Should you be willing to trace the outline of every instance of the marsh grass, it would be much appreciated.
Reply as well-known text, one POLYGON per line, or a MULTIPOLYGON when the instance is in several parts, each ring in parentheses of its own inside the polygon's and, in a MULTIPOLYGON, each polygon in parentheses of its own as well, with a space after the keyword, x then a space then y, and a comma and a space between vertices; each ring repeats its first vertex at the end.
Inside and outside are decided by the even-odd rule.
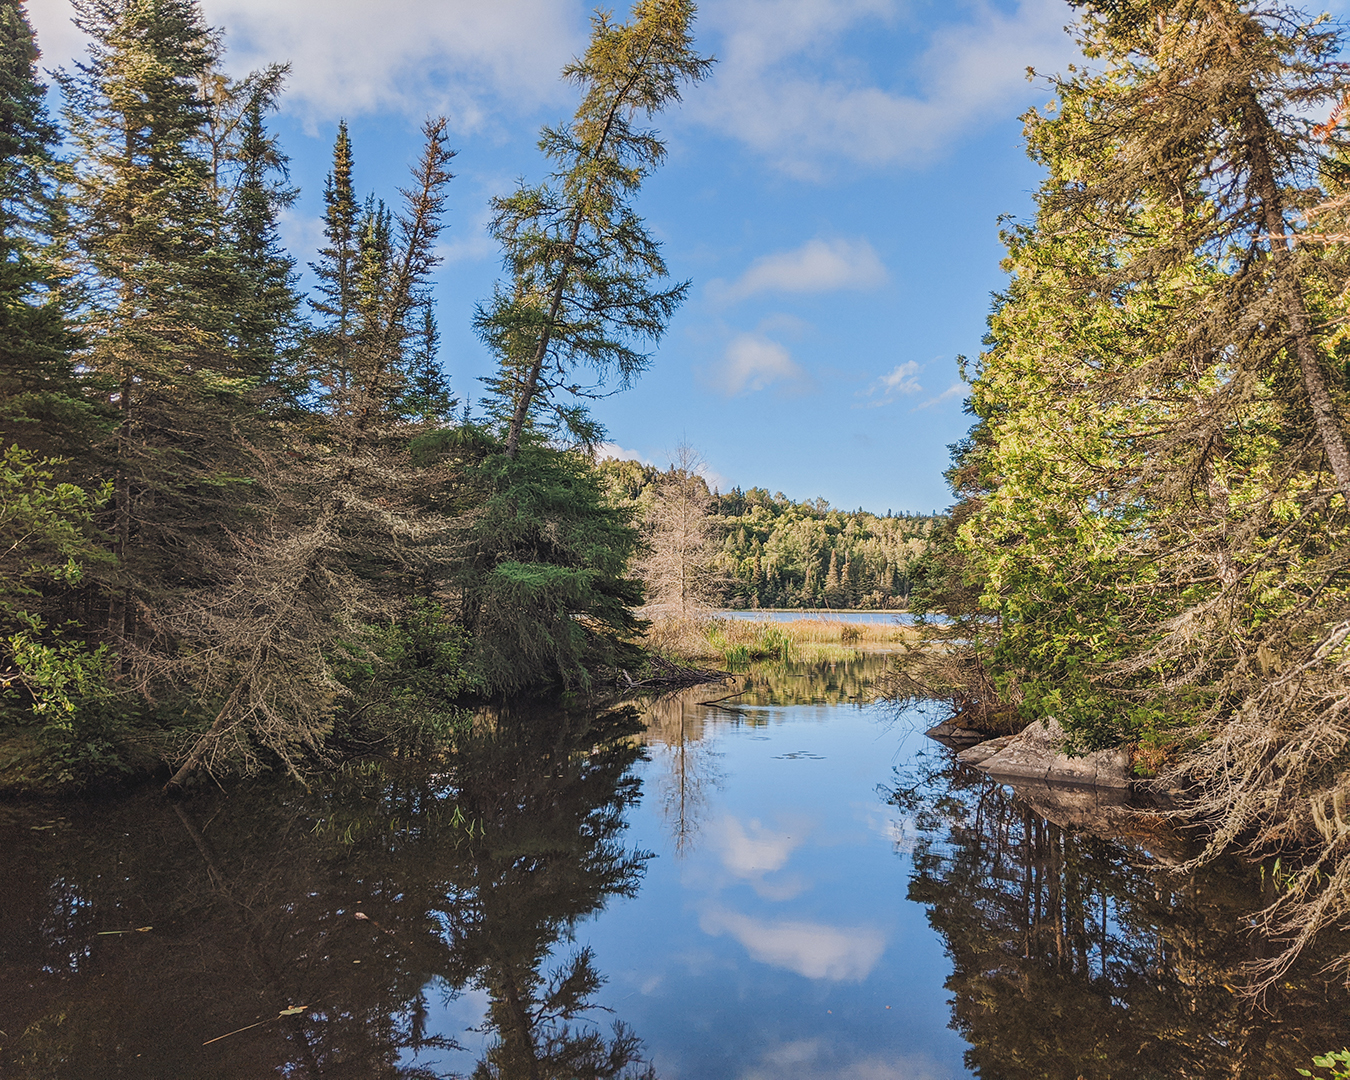
POLYGON ((644 639, 645 646, 675 660, 721 660, 728 670, 741 670, 752 661, 767 660, 836 661, 850 658, 863 651, 889 651, 901 648, 915 637, 911 628, 892 624, 856 624, 828 618, 805 618, 788 622, 761 621, 712 617, 704 620, 661 618, 654 620, 644 639))

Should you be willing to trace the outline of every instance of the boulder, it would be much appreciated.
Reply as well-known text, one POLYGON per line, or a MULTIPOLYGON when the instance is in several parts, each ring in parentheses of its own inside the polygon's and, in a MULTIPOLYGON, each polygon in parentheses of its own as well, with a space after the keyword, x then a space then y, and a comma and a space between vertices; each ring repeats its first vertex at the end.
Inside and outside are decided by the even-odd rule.
POLYGON ((958 761, 971 765, 978 765, 1001 751, 1019 736, 1009 735, 989 739, 960 751, 956 756, 958 761))
POLYGON ((960 726, 951 722, 943 722, 925 731, 926 736, 949 746, 956 745, 967 745, 984 739, 984 735, 978 731, 960 726))
POLYGON ((973 764, 997 780, 1039 780, 1051 784, 1073 784, 1106 788, 1128 789, 1131 784, 1131 765, 1129 752, 1123 748, 1099 751, 1075 757, 1063 753, 1065 735, 1057 720, 1052 719, 1034 722, 996 752, 973 764))

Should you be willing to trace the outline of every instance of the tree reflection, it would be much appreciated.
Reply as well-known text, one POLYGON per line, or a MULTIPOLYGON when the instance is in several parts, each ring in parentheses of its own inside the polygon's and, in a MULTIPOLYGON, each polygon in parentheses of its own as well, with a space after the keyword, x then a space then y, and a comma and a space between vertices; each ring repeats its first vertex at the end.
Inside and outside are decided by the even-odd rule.
POLYGON ((965 1063, 977 1075, 988 1080, 1252 1077, 1296 1076, 1314 1054, 1343 1043, 1350 1019, 1344 987, 1316 977, 1316 962, 1255 1006, 1242 998, 1242 966, 1260 946, 1250 932, 1249 911, 1260 903, 1260 883, 1253 868, 1232 864, 1185 876, 1167 872, 1167 845, 1111 840, 1049 820, 1006 788, 946 761, 926 775, 906 776, 892 794, 896 805, 911 815, 918 829, 909 897, 928 906, 930 923, 944 938, 954 969, 946 985, 953 994, 953 1025, 971 1044, 965 1063))
POLYGON ((661 810, 677 856, 693 851, 710 794, 721 782, 717 751, 713 747, 709 728, 716 725, 763 727, 775 721, 773 706, 865 704, 875 699, 877 677, 887 669, 889 657, 882 653, 859 653, 848 659, 821 663, 757 663, 750 672, 722 685, 704 685, 673 691, 642 700, 640 708, 645 742, 654 749, 660 770, 656 775, 661 810))
POLYGON ((630 712, 538 724, 505 715, 483 724, 443 774, 418 775, 373 765, 349 769, 308 794, 286 785, 167 806, 155 800, 93 808, 52 821, 14 810, 0 826, 7 872, 0 881, 0 1076, 57 1077, 417 1077, 447 1076, 456 1044, 430 1021, 438 996, 449 1008, 466 990, 485 993, 487 1046, 472 1076, 527 1080, 645 1076, 638 1039, 620 1024, 605 1032, 586 1017, 601 979, 587 949, 559 959, 579 920, 638 888, 646 856, 624 848, 625 811, 639 798, 637 724, 630 712))

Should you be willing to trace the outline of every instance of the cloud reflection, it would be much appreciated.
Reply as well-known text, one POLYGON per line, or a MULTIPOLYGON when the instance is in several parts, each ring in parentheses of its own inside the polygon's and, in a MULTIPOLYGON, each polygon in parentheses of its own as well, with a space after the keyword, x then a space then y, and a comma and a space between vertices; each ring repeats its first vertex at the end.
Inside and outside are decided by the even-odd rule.
POLYGON ((783 869, 791 854, 805 839, 804 830, 797 830, 796 835, 767 829, 757 820, 752 819, 745 828, 737 819, 727 817, 719 825, 722 862, 728 871, 741 878, 754 878, 783 869))
POLYGON ((884 951, 886 943, 885 935, 875 927, 838 928, 822 924, 796 921, 765 921, 722 909, 714 909, 704 913, 700 921, 701 930, 712 935, 728 934, 743 945, 755 961, 788 970, 808 978, 835 981, 861 981, 869 975, 884 951))
POLYGON ((827 1045, 820 1039, 790 1041, 771 1048, 764 1053, 760 1062, 740 1073, 740 1080, 872 1080, 936 1080, 940 1076, 950 1075, 944 1070, 939 1070, 935 1062, 924 1056, 912 1055, 889 1059, 874 1056, 852 1061, 841 1060, 840 1047, 827 1045))

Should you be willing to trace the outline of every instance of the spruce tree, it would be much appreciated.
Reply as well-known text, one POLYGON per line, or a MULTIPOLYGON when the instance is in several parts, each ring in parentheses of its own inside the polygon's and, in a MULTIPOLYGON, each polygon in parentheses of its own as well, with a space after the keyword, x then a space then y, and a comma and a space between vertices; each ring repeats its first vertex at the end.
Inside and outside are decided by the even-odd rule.
POLYGON ((181 786, 196 769, 257 768, 259 745, 297 773, 304 754, 318 751, 331 726, 334 695, 342 690, 333 672, 334 658, 348 657, 347 668, 369 670, 381 661, 373 644, 406 618, 416 618, 417 586, 444 574, 443 523, 434 501, 434 484, 410 462, 398 401, 411 315, 428 287, 450 172, 445 119, 424 124, 425 143, 399 212, 391 215, 372 202, 370 215, 359 223, 350 196, 350 146, 343 128, 329 189, 329 246, 320 261, 331 320, 316 342, 343 348, 322 354, 324 409, 293 435, 298 455, 259 474, 256 485, 274 496, 260 524, 237 538, 228 587, 204 590, 174 612, 172 627, 183 643, 176 669, 212 709, 177 764, 170 786, 181 786), (375 273, 363 282, 362 269, 375 273))
POLYGON ((605 14, 596 15, 587 53, 564 69, 564 76, 582 88, 583 99, 570 124, 542 131, 539 147, 556 165, 550 182, 495 199, 491 234, 501 243, 510 279, 476 315, 478 333, 497 357, 498 373, 488 380, 491 406, 503 426, 506 453, 513 458, 530 426, 590 445, 601 436, 583 402, 600 394, 607 376, 626 386, 649 362, 639 345, 659 340, 689 285, 656 286, 668 274, 658 246, 629 202, 665 157, 665 147, 655 132, 634 126, 638 116, 650 118, 679 99, 681 84, 704 79, 712 62, 694 52, 691 29, 695 10, 690 0, 636 0, 631 22, 617 25, 605 14), (587 387, 584 368, 593 370, 597 383, 587 387))
POLYGON ((324 234, 328 243, 311 267, 318 280, 317 297, 309 301, 320 321, 311 343, 315 368, 314 376, 331 409, 347 407, 345 401, 351 380, 351 367, 357 328, 357 287, 359 268, 359 210, 353 187, 353 153, 346 122, 340 121, 332 155, 332 168, 325 182, 324 234))
POLYGON ((63 454, 80 450, 95 433, 100 422, 75 373, 71 357, 79 342, 70 327, 59 261, 53 248, 61 227, 62 206, 57 188, 55 147, 60 135, 46 113, 45 89, 37 78, 38 49, 22 5, 16 0, 0 1, 0 437, 43 454, 63 454))
POLYGON ((440 335, 432 301, 428 296, 419 303, 420 319, 415 320, 414 343, 408 354, 407 370, 404 379, 405 388, 401 407, 404 415, 415 422, 432 424, 447 422, 460 402, 452 395, 449 382, 440 365, 440 335))
POLYGON ((127 658, 147 641, 137 624, 175 591, 208 575, 208 554, 253 488, 246 467, 250 457, 239 442, 253 415, 258 377, 228 340, 239 290, 232 254, 220 241, 227 234, 204 134, 207 107, 200 94, 201 81, 220 59, 217 37, 206 25, 194 0, 79 0, 76 23, 91 39, 89 59, 73 73, 60 72, 67 126, 75 148, 73 234, 82 276, 91 286, 86 319, 87 347, 80 360, 117 414, 116 432, 102 450, 114 487, 108 524, 119 563, 108 627, 127 658))
POLYGON ((299 297, 296 291, 295 261, 282 247, 277 230, 277 212, 293 204, 299 192, 287 184, 287 159, 265 129, 264 114, 274 100, 257 89, 252 92, 242 119, 239 150, 240 176, 230 218, 236 268, 243 291, 231 337, 244 369, 274 385, 288 397, 300 396, 301 388, 291 373, 299 334, 299 297))

